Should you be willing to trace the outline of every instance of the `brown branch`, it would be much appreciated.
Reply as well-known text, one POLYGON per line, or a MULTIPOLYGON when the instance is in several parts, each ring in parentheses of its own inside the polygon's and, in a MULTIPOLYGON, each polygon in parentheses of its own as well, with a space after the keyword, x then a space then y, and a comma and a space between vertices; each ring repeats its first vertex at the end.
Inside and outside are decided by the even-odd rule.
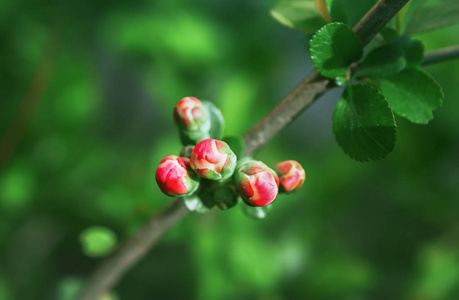
POLYGON ((423 66, 431 65, 432 64, 445 61, 447 60, 459 58, 459 46, 453 46, 451 47, 445 48, 437 50, 432 51, 425 54, 423 64, 423 66))
POLYGON ((167 230, 184 217, 188 211, 182 199, 177 198, 158 215, 154 218, 134 236, 127 241, 115 254, 104 260, 89 279, 85 289, 77 297, 78 300, 91 299, 97 299, 110 288, 117 283, 121 276, 147 252, 160 238, 167 230))
MULTIPOLYGON (((95 300, 114 286, 127 269, 142 257, 149 248, 153 246, 168 229, 186 215, 187 210, 181 199, 177 199, 164 211, 157 216, 113 255, 104 261, 96 270, 88 281, 83 291, 78 295, 77 300, 95 300)), ((330 87, 330 80, 324 78, 315 70, 306 78, 290 93, 263 119, 243 137, 247 147, 245 154, 251 155, 268 142, 283 129, 289 125, 299 114, 307 108, 330 87)), ((362 19, 353 29, 365 44, 398 12, 408 0, 380 0, 362 19), (377 17, 377 22, 371 19, 377 17)))

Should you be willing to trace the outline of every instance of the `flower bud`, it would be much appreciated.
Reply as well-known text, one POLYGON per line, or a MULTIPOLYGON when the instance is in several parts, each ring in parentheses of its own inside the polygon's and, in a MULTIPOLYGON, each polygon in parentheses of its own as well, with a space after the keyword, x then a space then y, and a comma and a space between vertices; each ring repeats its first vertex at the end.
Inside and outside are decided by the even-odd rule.
POLYGON ((222 181, 232 176, 236 165, 237 156, 236 156, 225 142, 220 141, 213 139, 205 139, 196 145, 192 152, 190 160, 190 164, 194 171, 200 176, 209 179, 222 181))
POLYGON ((200 100, 194 97, 185 97, 179 101, 174 109, 173 113, 174 119, 177 125, 181 131, 189 133, 198 132, 209 132, 211 124, 210 121, 210 115, 200 100))
POLYGON ((159 165, 156 172, 156 180, 159 187, 163 193, 169 196, 184 196, 189 195, 195 192, 199 185, 199 177, 197 177, 190 167, 189 160, 188 158, 183 158, 173 155, 169 155, 162 160, 159 165))
POLYGON ((297 161, 293 160, 287 160, 276 164, 275 169, 279 177, 280 185, 280 191, 288 193, 299 189, 302 185, 305 179, 305 172, 301 165, 297 161))
POLYGON ((264 206, 268 205, 274 201, 278 193, 279 180, 277 174, 271 169, 263 163, 259 161, 250 161, 239 168, 235 174, 234 178, 236 187, 237 190, 245 202, 247 204, 251 206, 264 206))

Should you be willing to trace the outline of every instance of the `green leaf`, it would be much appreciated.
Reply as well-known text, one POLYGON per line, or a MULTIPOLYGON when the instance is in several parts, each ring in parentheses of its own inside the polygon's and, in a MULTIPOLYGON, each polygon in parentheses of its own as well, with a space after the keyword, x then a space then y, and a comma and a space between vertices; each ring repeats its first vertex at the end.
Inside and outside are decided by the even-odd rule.
POLYGON ((345 77, 349 66, 353 62, 359 60, 363 54, 363 49, 361 41, 351 28, 344 24, 340 23, 330 23, 319 30, 313 37, 310 43, 311 58, 314 65, 321 74, 330 78, 341 77, 345 77))
POLYGON ((240 157, 245 149, 245 144, 243 139, 239 136, 225 136, 223 139, 223 141, 227 143, 231 149, 235 154, 238 157, 240 157))
POLYGON ((367 84, 359 84, 347 88, 338 102, 335 108, 333 116, 333 130, 337 141, 347 155, 358 161, 363 161, 374 160, 383 158, 394 149, 395 141, 395 123, 393 114, 383 96, 378 90, 367 84))
POLYGON ((83 252, 88 256, 93 257, 101 257, 111 253, 113 249, 117 242, 116 236, 113 231, 105 227, 99 226, 93 226, 88 228, 81 233, 79 238, 83 248, 83 252))
POLYGON ((357 71, 356 76, 360 76, 374 78, 382 78, 390 76, 395 74, 401 71, 405 67, 406 61, 404 57, 404 53, 399 47, 392 45, 385 45, 375 49, 371 52, 368 55, 364 60, 357 71))
POLYGON ((244 204, 246 203, 241 203, 241 207, 243 212, 246 216, 251 218, 254 219, 264 219, 272 209, 272 204, 266 206, 260 207, 254 207, 244 204))
POLYGON ((406 68, 418 68, 421 66, 424 59, 424 48, 422 42, 416 40, 412 40, 406 36, 400 36, 390 41, 390 44, 397 46, 403 51, 406 62, 406 68))
POLYGON ((459 1, 455 0, 429 0, 424 2, 424 4, 419 6, 412 12, 410 20, 407 22, 406 27, 405 34, 409 36, 418 33, 432 30, 451 25, 459 22, 459 1))
POLYGON ((284 1, 277 4, 270 12, 273 18, 282 24, 289 27, 301 30, 307 33, 313 33, 326 24, 326 23, 318 11, 314 2, 315 1, 306 1, 284 1))
POLYGON ((210 138, 216 139, 220 140, 222 137, 222 135, 224 127, 224 120, 223 116, 221 112, 212 102, 206 101, 202 101, 203 104, 210 114, 211 118, 211 128, 209 134, 210 138))
POLYGON ((441 88, 437 82, 429 75, 424 71, 413 69, 405 69, 400 73, 380 81, 380 86, 382 91, 385 96, 387 101, 394 112, 401 116, 405 117, 413 123, 424 124, 428 123, 433 117, 432 111, 437 108, 441 107, 443 98, 443 93, 441 88))
POLYGON ((200 197, 196 195, 191 195, 193 196, 187 196, 183 197, 184 202, 189 211, 191 211, 199 213, 205 213, 209 211, 210 209, 201 201, 200 197))
POLYGON ((377 1, 378 0, 333 0, 330 11, 332 18, 332 22, 342 22, 352 27, 368 12, 377 1))
POLYGON ((398 37, 398 35, 397 31, 390 27, 386 26, 379 32, 383 38, 386 43, 387 43, 394 39, 398 37))

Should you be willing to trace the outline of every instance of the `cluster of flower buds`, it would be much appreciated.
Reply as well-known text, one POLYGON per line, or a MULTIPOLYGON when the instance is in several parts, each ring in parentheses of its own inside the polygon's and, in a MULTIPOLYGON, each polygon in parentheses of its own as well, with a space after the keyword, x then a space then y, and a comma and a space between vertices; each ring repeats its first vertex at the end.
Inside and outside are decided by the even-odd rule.
POLYGON ((173 155, 166 156, 160 163, 156 172, 156 181, 162 192, 169 196, 180 197, 192 196, 193 207, 197 207, 197 202, 200 196, 204 204, 210 207, 215 205, 225 210, 237 204, 237 198, 241 197, 246 204, 250 206, 260 207, 269 205, 274 201, 279 193, 290 193, 300 188, 305 180, 305 172, 299 163, 293 160, 289 160, 276 164, 274 171, 262 162, 244 158, 238 161, 237 156, 226 142, 219 140, 220 137, 211 136, 211 114, 199 99, 192 97, 186 97, 179 101, 173 112, 175 121, 179 128, 181 134, 187 136, 188 140, 197 141, 192 145, 186 144, 180 153, 180 157, 173 155))

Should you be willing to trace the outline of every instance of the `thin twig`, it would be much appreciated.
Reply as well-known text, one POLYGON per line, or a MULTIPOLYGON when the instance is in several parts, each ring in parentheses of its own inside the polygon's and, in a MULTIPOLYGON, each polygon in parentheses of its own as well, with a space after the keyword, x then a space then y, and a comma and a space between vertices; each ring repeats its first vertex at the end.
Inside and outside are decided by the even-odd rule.
MULTIPOLYGON (((88 281, 83 291, 78 295, 77 300, 95 300, 116 284, 119 279, 129 267, 141 258, 149 248, 154 245, 162 234, 185 215, 187 210, 180 198, 164 211, 157 216, 113 255, 104 261, 96 270, 88 281)), ((298 115, 312 104, 321 95, 328 89, 329 80, 322 77, 317 71, 314 71, 306 78, 290 93, 262 120, 244 136, 247 148, 245 154, 249 155, 254 153, 268 142, 283 129, 289 125, 298 115)), ((353 29, 365 44, 398 12, 408 0, 380 0, 362 19, 353 29), (377 17, 377 22, 371 19, 377 17)))
POLYGON ((368 44, 373 37, 398 13, 409 0, 381 0, 376 3, 364 17, 357 23, 353 29, 355 33, 359 36, 362 41, 364 45, 368 44))
POLYGON ((459 46, 453 46, 451 47, 445 48, 437 50, 431 51, 425 54, 423 64, 423 66, 425 66, 444 61, 448 60, 453 59, 459 58, 459 46))

